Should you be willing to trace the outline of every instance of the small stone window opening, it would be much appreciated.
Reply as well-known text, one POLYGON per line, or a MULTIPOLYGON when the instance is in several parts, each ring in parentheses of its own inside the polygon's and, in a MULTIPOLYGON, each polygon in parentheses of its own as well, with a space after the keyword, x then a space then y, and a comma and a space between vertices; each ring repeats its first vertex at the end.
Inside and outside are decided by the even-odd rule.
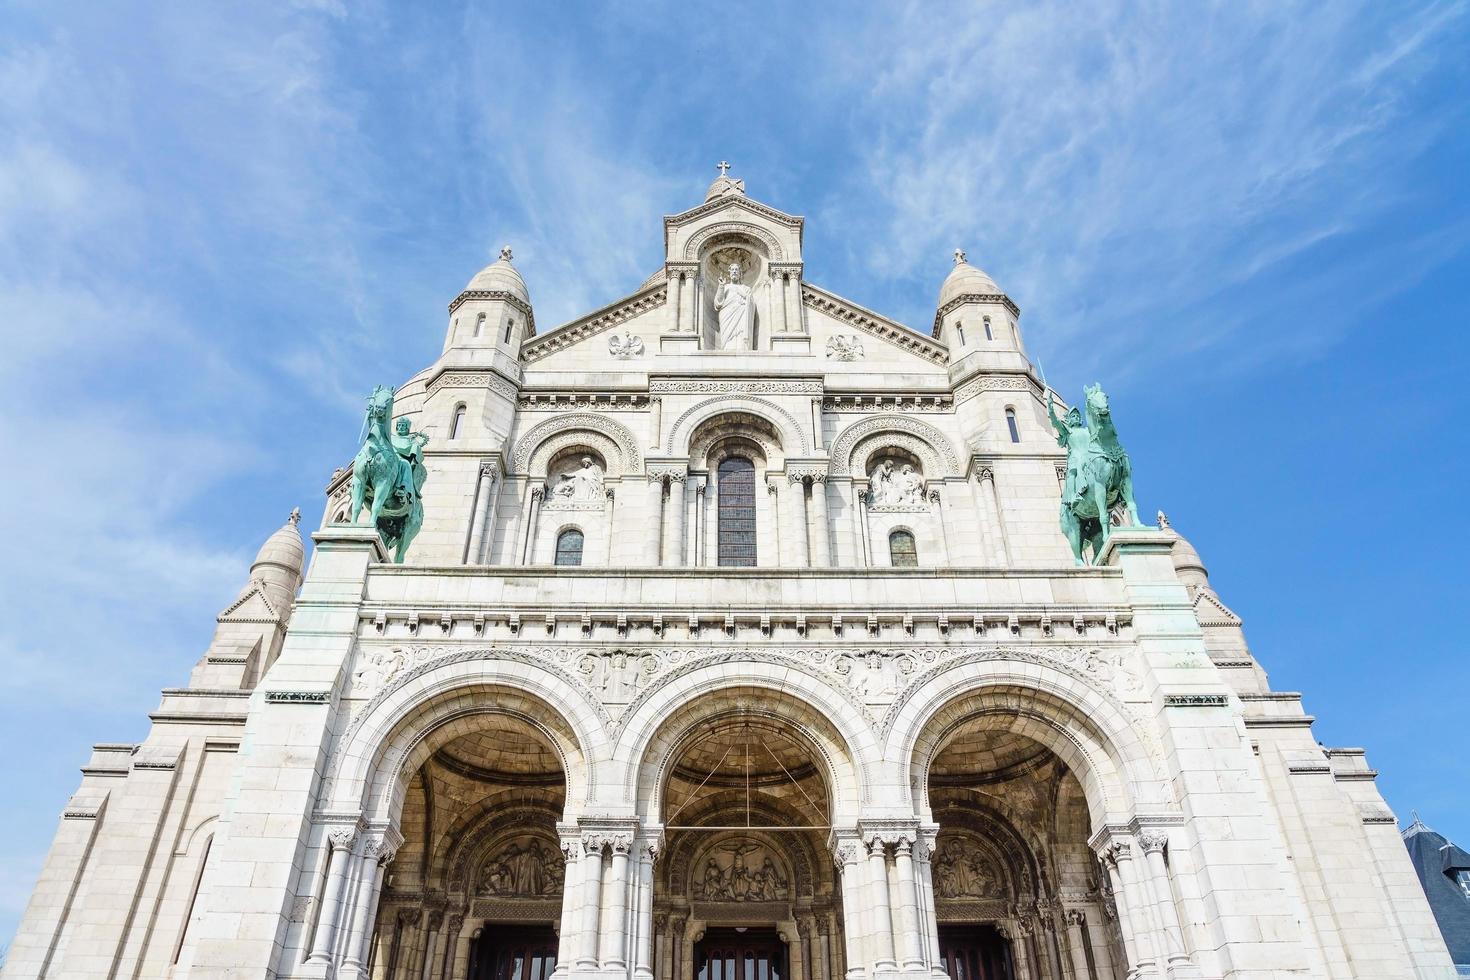
POLYGON ((503 342, 508 345, 511 341, 511 337, 514 326, 514 322, 513 318, 507 318, 503 342))
POLYGON ((578 566, 582 564, 584 540, 583 532, 576 528, 569 528, 564 530, 558 535, 554 563, 558 566, 578 566))
POLYGON ((983 317, 983 323, 986 340, 990 342, 994 340, 990 316, 983 317))
POLYGON ((963 323, 960 321, 956 321, 956 330, 959 344, 964 345, 964 338, 963 323))
POLYGON ((467 411, 466 406, 462 404, 455 407, 453 415, 449 438, 452 440, 458 440, 462 434, 467 411))
POLYGON ((1021 441, 1014 408, 1008 406, 1005 410, 1005 415, 1011 443, 1018 443, 1021 441))
POLYGON ((919 565, 915 538, 912 532, 904 529, 893 530, 889 535, 890 559, 892 567, 916 567, 919 565))
POLYGON ((476 318, 473 337, 479 337, 482 335, 483 330, 486 319, 486 314, 480 312, 476 318))

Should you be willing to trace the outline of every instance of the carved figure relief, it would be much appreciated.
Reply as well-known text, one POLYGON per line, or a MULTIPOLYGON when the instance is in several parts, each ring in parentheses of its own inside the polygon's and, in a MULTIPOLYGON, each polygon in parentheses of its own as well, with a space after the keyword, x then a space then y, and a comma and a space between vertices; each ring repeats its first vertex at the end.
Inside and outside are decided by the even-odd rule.
POLYGON ((717 845, 706 860, 702 871, 698 873, 692 890, 695 897, 708 901, 755 902, 784 900, 789 894, 789 884, 764 844, 749 838, 738 838, 717 845))
POLYGON ((892 698, 907 681, 907 676, 916 668, 914 658, 906 654, 898 654, 887 652, 871 651, 860 656, 846 655, 839 658, 834 666, 838 673, 844 677, 853 691, 866 702, 885 701, 892 698))
POLYGON ((617 359, 631 359, 642 355, 644 351, 644 343, 641 338, 626 331, 609 335, 608 346, 610 354, 617 359))
POLYGON ((836 360, 850 361, 859 359, 864 356, 864 350, 861 338, 854 334, 834 334, 827 340, 826 353, 828 358, 836 360))
POLYGON ((556 484, 551 488, 552 501, 576 503, 601 503, 605 497, 603 477, 603 472, 590 456, 582 456, 578 468, 558 475, 556 484))
POLYGON ((875 507, 886 507, 908 509, 923 509, 924 479, 912 464, 899 462, 891 457, 882 459, 870 475, 872 503, 875 507))
POLYGON ((632 699, 656 667, 656 662, 646 656, 630 656, 620 650, 609 653, 590 654, 584 657, 579 666, 580 671, 587 677, 589 684, 609 702, 624 703, 632 699))
POLYGON ((939 841, 931 863, 936 897, 946 899, 982 899, 1003 897, 1003 885, 990 860, 974 842, 962 837, 951 836, 939 841))
POLYGON ((563 887, 564 862, 560 851, 545 844, 538 838, 519 838, 511 842, 484 862, 477 877, 479 894, 491 896, 552 897, 560 895, 563 887))

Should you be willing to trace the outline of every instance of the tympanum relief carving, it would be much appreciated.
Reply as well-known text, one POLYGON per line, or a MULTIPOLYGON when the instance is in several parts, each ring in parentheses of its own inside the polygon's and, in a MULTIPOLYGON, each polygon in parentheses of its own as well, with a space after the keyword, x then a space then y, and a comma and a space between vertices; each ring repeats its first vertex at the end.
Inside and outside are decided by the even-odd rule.
POLYGON ((691 890, 695 898, 707 901, 736 902, 757 902, 785 900, 789 895, 789 882, 764 844, 749 838, 738 838, 720 843, 711 850, 697 872, 691 890))
POLYGON ((560 895, 563 887, 564 863, 561 852, 535 837, 523 837, 514 840, 504 846, 482 864, 477 880, 477 892, 480 896, 555 897, 560 895))

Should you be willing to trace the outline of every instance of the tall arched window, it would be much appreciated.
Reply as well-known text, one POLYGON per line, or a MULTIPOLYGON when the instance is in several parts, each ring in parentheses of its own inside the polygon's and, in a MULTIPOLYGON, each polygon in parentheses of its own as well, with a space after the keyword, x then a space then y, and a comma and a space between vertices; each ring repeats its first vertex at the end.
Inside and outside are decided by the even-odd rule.
POLYGON ((1018 443, 1021 441, 1017 423, 1015 409, 1008 407, 1004 410, 1010 438, 1013 443, 1018 443))
POLYGON ((890 559, 892 567, 918 567, 918 562, 916 544, 914 536, 910 531, 902 529, 896 529, 889 534, 890 559))
POLYGON ((454 411, 449 438, 454 441, 461 436, 466 415, 466 406, 462 405, 457 405, 454 411))
POLYGON ((956 321, 956 330, 959 344, 964 345, 964 336, 963 323, 959 321, 956 321))
POLYGON ((558 535, 554 564, 558 566, 578 566, 582 564, 584 537, 583 532, 576 528, 568 528, 558 535))
POLYGON ((514 322, 513 318, 508 318, 506 322, 503 343, 508 344, 511 342, 511 337, 514 326, 514 322))
POLYGON ((486 314, 483 313, 479 313, 476 318, 474 332, 474 336, 477 337, 481 336, 486 319, 486 314))
POLYGON ((756 563, 755 470, 752 461, 743 457, 730 457, 720 463, 717 470, 718 488, 718 565, 728 567, 754 567, 756 563))
POLYGON ((994 340, 990 317, 986 316, 983 319, 984 330, 987 341, 994 340))

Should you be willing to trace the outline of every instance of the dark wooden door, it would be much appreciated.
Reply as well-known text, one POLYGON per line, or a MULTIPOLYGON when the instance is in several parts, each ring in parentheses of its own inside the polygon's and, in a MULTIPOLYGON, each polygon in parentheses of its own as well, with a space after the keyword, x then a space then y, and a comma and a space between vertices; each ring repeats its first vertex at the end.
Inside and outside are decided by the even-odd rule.
POLYGON ((556 967, 558 942, 555 932, 548 926, 524 926, 486 925, 472 951, 469 974, 470 980, 546 980, 556 967))
POLYGON ((694 980, 787 980, 786 959, 786 947, 774 930, 753 928, 742 931, 735 929, 709 929, 696 947, 694 955, 694 980))
POLYGON ((939 936, 942 967, 952 980, 1013 980, 1014 972, 1009 942, 991 925, 959 927, 940 927, 939 936))

